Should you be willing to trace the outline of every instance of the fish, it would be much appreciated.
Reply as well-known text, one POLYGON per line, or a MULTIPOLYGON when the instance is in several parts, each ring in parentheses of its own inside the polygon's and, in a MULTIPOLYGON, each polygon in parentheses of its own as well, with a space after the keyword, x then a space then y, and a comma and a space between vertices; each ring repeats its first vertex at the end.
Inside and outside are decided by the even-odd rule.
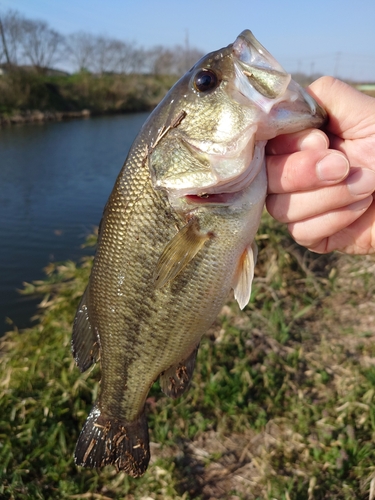
POLYGON ((98 243, 89 282, 80 302, 73 325, 72 350, 76 363, 82 372, 100 360, 101 378, 99 395, 80 433, 75 450, 75 463, 80 466, 100 468, 109 464, 133 477, 143 476, 150 460, 149 438, 145 404, 151 386, 158 378, 162 392, 173 398, 181 396, 189 387, 201 338, 214 322, 232 289, 240 308, 244 308, 249 301, 257 254, 254 240, 263 210, 267 187, 265 163, 266 141, 276 136, 322 125, 326 119, 326 112, 305 90, 298 85, 249 30, 244 30, 233 43, 202 58, 174 85, 143 125, 130 150, 105 207, 99 229, 98 243))

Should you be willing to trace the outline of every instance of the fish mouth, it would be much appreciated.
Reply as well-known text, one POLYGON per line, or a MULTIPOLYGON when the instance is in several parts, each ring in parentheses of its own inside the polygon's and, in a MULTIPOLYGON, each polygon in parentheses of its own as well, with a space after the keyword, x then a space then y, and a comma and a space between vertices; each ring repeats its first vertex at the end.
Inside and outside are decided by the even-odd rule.
MULTIPOLYGON (((293 80, 291 76, 269 52, 259 43, 250 30, 244 30, 237 38, 231 47, 234 58, 235 77, 236 81, 235 86, 238 93, 256 105, 265 113, 278 119, 284 112, 292 114, 303 111, 308 118, 310 126, 321 126, 327 118, 325 110, 300 86, 293 80), (288 108, 293 105, 294 111, 288 108), (285 106, 285 102, 290 104, 285 106)), ((301 115, 297 118, 301 123, 301 115)))
POLYGON ((291 81, 291 76, 265 48, 259 43, 250 30, 244 30, 237 38, 232 47, 232 51, 234 58, 234 64, 237 90, 246 98, 257 105, 262 111, 268 114, 275 104, 281 100, 285 99, 285 94, 291 81))
POLYGON ((205 193, 201 195, 186 195, 185 198, 189 204, 200 205, 227 205, 232 203, 237 193, 223 193, 213 194, 205 193))
POLYGON ((185 200, 190 204, 209 205, 229 205, 248 188, 260 171, 264 164, 264 147, 267 141, 258 141, 251 144, 252 156, 247 168, 242 170, 238 175, 225 180, 219 181, 207 188, 202 188, 194 190, 190 189, 184 196, 185 200))

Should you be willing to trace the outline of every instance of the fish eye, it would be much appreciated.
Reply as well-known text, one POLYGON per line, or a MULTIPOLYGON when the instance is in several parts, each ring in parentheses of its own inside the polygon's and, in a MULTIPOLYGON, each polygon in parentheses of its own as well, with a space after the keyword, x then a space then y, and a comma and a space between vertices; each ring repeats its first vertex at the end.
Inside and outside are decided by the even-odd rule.
POLYGON ((217 87, 220 82, 218 77, 216 73, 209 69, 201 69, 195 76, 194 81, 194 85, 195 89, 199 92, 205 92, 213 89, 217 87))

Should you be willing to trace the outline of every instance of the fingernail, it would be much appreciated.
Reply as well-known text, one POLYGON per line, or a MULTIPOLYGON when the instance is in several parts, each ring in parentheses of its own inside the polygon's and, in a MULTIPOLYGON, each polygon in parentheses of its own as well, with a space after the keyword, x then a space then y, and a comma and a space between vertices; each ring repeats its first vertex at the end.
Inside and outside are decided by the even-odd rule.
POLYGON ((343 180, 349 172, 349 163, 346 157, 337 153, 330 153, 317 163, 317 174, 321 181, 335 181, 337 182, 343 180))
POLYGON ((351 194, 355 195, 359 195, 370 194, 374 192, 375 188, 375 172, 371 170, 367 169, 357 168, 353 168, 354 173, 351 173, 347 180, 347 185, 349 190, 351 194))
POLYGON ((317 131, 310 131, 307 135, 300 139, 298 144, 300 150, 317 149, 327 149, 329 145, 328 138, 321 133, 317 131))

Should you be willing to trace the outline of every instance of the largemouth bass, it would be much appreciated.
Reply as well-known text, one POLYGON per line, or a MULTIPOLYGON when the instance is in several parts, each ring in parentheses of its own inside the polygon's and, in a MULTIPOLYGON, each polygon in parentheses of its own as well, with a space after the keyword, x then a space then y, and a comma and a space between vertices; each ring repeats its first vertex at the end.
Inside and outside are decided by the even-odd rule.
POLYGON ((100 358, 101 370, 100 395, 85 423, 76 446, 75 459, 78 466, 97 467, 112 464, 134 477, 142 475, 147 467, 150 455, 145 403, 150 387, 159 376, 162 391, 173 398, 178 397, 187 389, 193 372, 199 342, 220 311, 231 289, 241 308, 249 301, 257 251, 254 242, 264 204, 267 184, 264 155, 266 141, 280 134, 321 126, 326 113, 291 77, 247 29, 229 46, 207 55, 180 79, 146 121, 131 149, 104 210, 91 277, 78 309, 73 328, 72 349, 78 366, 83 372, 100 358))

